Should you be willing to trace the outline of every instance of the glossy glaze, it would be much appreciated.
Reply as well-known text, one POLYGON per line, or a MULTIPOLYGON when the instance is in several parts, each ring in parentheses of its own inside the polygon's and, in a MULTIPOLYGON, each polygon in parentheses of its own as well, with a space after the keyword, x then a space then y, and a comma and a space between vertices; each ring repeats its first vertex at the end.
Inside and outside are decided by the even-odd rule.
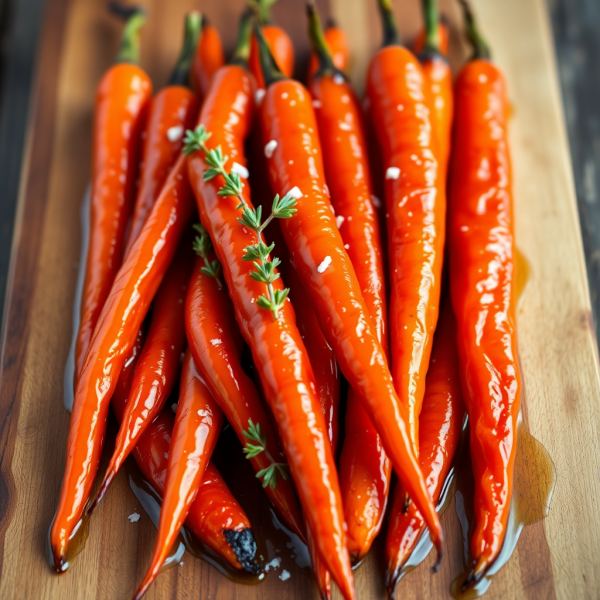
POLYGON ((432 132, 431 119, 421 67, 415 57, 407 50, 399 46, 389 46, 379 51, 372 60, 367 77, 367 90, 376 132, 383 150, 390 281, 391 286, 389 316, 392 374, 400 401, 407 409, 412 446, 418 451, 418 419, 425 389, 425 381, 438 314, 445 231, 445 184, 441 181, 432 132), (396 179, 388 175, 390 168, 400 169, 396 179))
POLYGON ((143 349, 136 368, 114 450, 97 498, 100 499, 145 430, 161 410, 174 387, 180 372, 181 359, 186 343, 183 304, 185 299, 193 262, 193 252, 191 246, 191 236, 185 235, 170 267, 166 274, 153 302, 151 322, 143 349))
POLYGON ((182 148, 184 132, 195 122, 199 108, 198 99, 192 91, 182 86, 168 86, 157 93, 150 102, 144 136, 141 168, 136 198, 130 224, 124 255, 126 256, 137 238, 168 175, 182 148), (180 128, 181 134, 178 138, 170 139, 169 134, 180 128))
POLYGON ((75 356, 75 380, 79 377, 100 314, 122 261, 126 228, 134 198, 140 151, 140 136, 143 126, 148 102, 152 93, 152 85, 146 73, 136 65, 121 63, 111 67, 103 77, 97 89, 94 115, 90 236, 81 308, 81 316, 75 356))
MULTIPOLYGON (((273 24, 263 25, 261 29, 278 67, 287 76, 292 76, 294 69, 294 48, 291 39, 285 30, 273 24)), ((251 40, 250 53, 248 64, 250 70, 256 81, 257 89, 265 89, 265 84, 261 67, 256 37, 253 35, 251 40)))
POLYGON ((210 25, 204 24, 195 55, 190 74, 191 83, 194 90, 202 100, 208 93, 213 78, 216 72, 225 64, 225 60, 221 38, 217 29, 210 25))
MULTIPOLYGON (((324 34, 325 40, 334 65, 338 69, 345 74, 348 70, 350 59, 350 49, 348 40, 345 31, 336 25, 330 25, 325 29, 324 34)), ((318 60, 313 51, 310 58, 309 67, 307 77, 307 84, 310 88, 314 76, 318 69, 318 60)))
MULTIPOLYGON (((308 89, 313 99, 323 157, 326 178, 339 230, 356 274, 373 325, 384 350, 387 354, 387 313, 383 256, 377 215, 372 203, 373 194, 361 110, 350 84, 331 73, 314 77, 308 89)), ((349 391, 346 413, 346 434, 340 460, 340 480, 351 559, 355 564, 367 553, 380 529, 385 511, 391 476, 391 464, 384 451, 378 434, 352 387, 349 391)))
POLYGON ((359 396, 384 441, 384 446, 399 476, 410 491, 412 498, 425 515, 436 543, 441 545, 441 532, 437 515, 429 497, 410 442, 407 412, 396 396, 386 359, 360 290, 360 286, 336 224, 325 181, 316 121, 309 92, 301 84, 287 79, 270 85, 261 108, 262 139, 275 140, 278 145, 268 162, 270 179, 274 191, 283 194, 297 186, 301 192, 294 218, 282 222, 282 230, 294 264, 312 301, 323 332, 334 351, 342 371, 359 396), (323 270, 324 259, 331 258, 330 264, 323 270))
MULTIPOLYGON (((241 357, 242 338, 234 318, 233 306, 225 288, 220 286, 215 279, 201 272, 204 261, 198 257, 193 271, 185 306, 185 320, 187 335, 194 360, 208 387, 244 446, 248 441, 242 433, 249 428, 249 420, 259 425, 266 437, 268 454, 277 462, 285 462, 285 456, 278 442, 278 437, 272 426, 255 385, 242 368, 241 357)), ((276 487, 267 486, 264 490, 291 529, 304 539, 303 522, 292 481, 279 478, 276 487)), ((269 456, 263 452, 250 460, 255 472, 268 468, 272 462, 269 456)))
POLYGON ((507 134, 509 109, 505 80, 500 70, 488 61, 474 60, 464 67, 457 80, 455 91, 456 111, 450 186, 450 215, 449 222, 452 302, 456 317, 462 386, 471 425, 470 443, 475 482, 475 518, 477 524, 471 540, 472 574, 476 579, 485 574, 500 553, 506 531, 513 485, 513 469, 516 447, 516 431, 521 392, 521 381, 517 355, 517 338, 515 324, 517 296, 511 170, 507 134))
POLYGON ((181 157, 173 168, 158 199, 135 244, 118 273, 99 320, 97 329, 89 349, 76 389, 67 449, 67 459, 58 508, 52 528, 51 540, 56 570, 62 571, 70 534, 81 516, 93 485, 103 445, 109 403, 120 373, 132 347, 152 300, 173 257, 182 234, 194 211, 193 198, 185 172, 186 166, 185 158, 181 157))
POLYGON ((177 411, 173 428, 157 537, 150 566, 134 597, 140 598, 156 578, 189 512, 191 506, 197 496, 204 473, 213 451, 224 420, 223 413, 213 398, 197 370, 189 348, 185 355, 181 375, 177 411))
MULTIPOLYGON (((420 449, 419 461, 431 496, 435 503, 439 504, 457 450, 464 424, 465 410, 462 396, 456 339, 456 324, 449 298, 444 304, 436 331, 426 383, 426 390, 420 417, 419 439, 420 449)), ((393 597, 397 582, 403 574, 405 565, 415 549, 425 529, 425 524, 413 502, 405 511, 406 496, 401 485, 395 489, 386 541, 386 583, 389 594, 393 597)))
MULTIPOLYGON (((221 198, 216 193, 222 184, 221 177, 207 183, 202 178, 206 167, 201 151, 189 156, 189 175, 196 197, 202 223, 207 228, 222 266, 225 281, 234 304, 236 319, 244 337, 251 349, 265 395, 277 423, 305 516, 314 532, 322 555, 346 598, 353 598, 352 576, 346 550, 342 509, 335 466, 314 386, 314 377, 303 343, 297 328, 291 303, 285 302, 278 319, 256 305, 256 298, 265 292, 264 285, 249 277, 254 265, 242 259, 245 247, 256 242, 254 234, 239 224, 238 198, 221 198)), ((224 155, 244 166, 243 143, 249 131, 254 103, 253 77, 239 65, 222 68, 217 75, 201 112, 200 121, 213 134, 208 143, 210 149, 220 145, 224 155)), ((244 201, 251 207, 249 185, 244 185, 244 201)), ((279 279, 274 282, 274 289, 282 289, 283 285, 279 279)))
MULTIPOLYGON (((218 554, 237 570, 242 568, 235 554, 227 542, 223 531, 229 529, 238 531, 250 527, 249 521, 243 510, 231 493, 215 466, 209 462, 204 473, 197 495, 189 510, 185 524, 197 538, 218 554)), ((145 479, 161 497, 164 493, 169 451, 174 422, 174 417, 170 407, 166 407, 148 426, 133 450, 132 454, 145 479)), ((121 401, 115 402, 114 396, 111 405, 118 420, 122 421, 126 405, 121 401)))

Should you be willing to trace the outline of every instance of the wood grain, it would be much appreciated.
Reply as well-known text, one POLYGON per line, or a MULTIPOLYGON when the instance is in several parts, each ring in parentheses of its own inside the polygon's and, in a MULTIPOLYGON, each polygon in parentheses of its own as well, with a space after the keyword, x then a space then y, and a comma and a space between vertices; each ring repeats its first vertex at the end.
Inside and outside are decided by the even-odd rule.
MULTIPOLYGON (((4 599, 127 598, 145 571, 156 532, 146 516, 133 525, 126 517, 140 507, 122 474, 94 515, 87 544, 67 574, 57 577, 48 568, 45 553, 46 534, 53 514, 62 473, 69 418, 62 406, 62 375, 71 333, 71 314, 79 248, 78 210, 89 175, 90 129, 95 86, 116 50, 119 27, 99 3, 86 0, 50 0, 44 30, 15 239, 0 368, 0 597, 4 599)), ((593 597, 600 596, 600 455, 597 448, 600 429, 598 358, 590 318, 590 307, 570 162, 544 0, 475 0, 475 8, 494 49, 496 61, 506 70, 515 110, 511 130, 515 180, 517 240, 532 266, 532 278, 519 313, 519 345, 526 390, 525 417, 531 431, 545 446, 555 462, 558 479, 549 518, 526 529, 512 558, 493 582, 487 597, 519 599, 593 597)), ((259 587, 236 586, 212 567, 186 554, 183 566, 165 572, 149 592, 148 599, 317 598, 313 582, 294 566, 288 549, 282 548, 283 565, 293 576, 283 583, 272 571, 259 587)), ((182 13, 197 5, 193 0, 147 1, 152 16, 143 34, 142 61, 158 87, 165 82, 179 45, 182 13)), ((353 80, 360 89, 370 53, 379 42, 379 27, 374 0, 331 0, 319 4, 324 15, 332 14, 347 30, 355 54, 353 80)), ((431 557, 402 581, 401 592, 405 598, 446 598, 451 580, 461 571, 462 538, 453 505, 442 517, 447 537, 446 556, 440 574, 430 574, 431 557)), ((282 0, 275 8, 275 18, 289 29, 298 50, 297 72, 301 75, 307 54, 301 2, 282 0)), ((381 549, 376 547, 356 576, 358 598, 383 598, 381 549)), ((206 12, 232 47, 241 0, 206 3, 206 12)), ((410 39, 421 25, 417 0, 396 3, 405 38, 410 39)), ((457 7, 448 1, 442 5, 456 25, 457 7)), ((454 56, 460 56, 460 44, 454 44, 454 56)))

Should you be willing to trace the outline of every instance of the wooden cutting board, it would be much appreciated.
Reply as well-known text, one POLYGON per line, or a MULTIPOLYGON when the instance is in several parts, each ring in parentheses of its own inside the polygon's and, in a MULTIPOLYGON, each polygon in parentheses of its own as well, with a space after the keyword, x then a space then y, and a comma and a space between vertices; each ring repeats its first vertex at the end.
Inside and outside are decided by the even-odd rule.
MULTIPOLYGON (((59 577, 50 571, 46 557, 46 535, 55 507, 63 469, 69 416, 63 407, 63 371, 71 334, 71 318, 80 244, 79 207, 89 177, 91 120, 95 87, 116 50, 120 26, 105 13, 104 2, 85 0, 49 0, 41 44, 13 247, 0 370, 0 599, 128 599, 147 566, 156 531, 144 513, 136 524, 126 518, 135 511, 143 513, 123 473, 92 518, 88 542, 68 573, 59 577)), ((504 599, 595 598, 600 596, 600 396, 597 348, 591 324, 589 299, 569 155, 546 8, 543 0, 474 0, 475 9, 494 50, 495 60, 506 70, 514 108, 511 130, 515 182, 517 243, 531 265, 531 279, 519 312, 519 346, 526 391, 524 418, 531 432, 547 449, 556 466, 557 482, 548 518, 524 529, 515 553, 493 582, 487 597, 504 599)), ((281 569, 272 570, 258 587, 232 583, 207 563, 185 554, 182 565, 163 573, 147 595, 148 599, 295 599, 318 598, 313 582, 297 569, 286 546, 281 548, 282 567, 292 574, 287 581, 280 580, 281 569)), ((183 12, 198 5, 194 0, 145 0, 152 14, 143 34, 142 62, 158 87, 164 83, 179 47, 183 12)), ((367 62, 380 38, 375 0, 324 0, 318 4, 323 16, 332 15, 347 30, 353 51, 353 78, 360 90, 367 62)), ((449 598, 449 585, 462 569, 462 540, 453 502, 442 517, 447 537, 446 556, 439 574, 431 575, 432 556, 403 580, 399 592, 405 598, 449 598)), ((306 62, 307 49, 302 1, 282 0, 274 11, 276 20, 290 32, 297 49, 299 67, 306 62)), ((201 5, 231 48, 243 0, 206 0, 201 5)), ((358 598, 383 598, 381 554, 374 553, 356 573, 358 598)), ((418 0, 397 1, 399 22, 408 41, 420 27, 418 0)), ((457 32, 459 18, 454 2, 442 3, 457 32)), ((460 58, 460 46, 455 44, 454 56, 460 58)))

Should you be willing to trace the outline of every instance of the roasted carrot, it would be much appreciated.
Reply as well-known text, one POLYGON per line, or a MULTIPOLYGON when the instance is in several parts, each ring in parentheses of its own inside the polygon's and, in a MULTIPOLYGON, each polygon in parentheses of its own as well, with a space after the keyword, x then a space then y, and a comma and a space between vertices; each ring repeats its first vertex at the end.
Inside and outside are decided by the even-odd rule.
POLYGON ((185 324, 190 348, 196 364, 208 387, 243 445, 253 467, 262 480, 265 491, 292 531, 301 537, 305 537, 302 519, 291 479, 271 480, 272 463, 285 463, 285 458, 255 385, 242 368, 240 351, 243 341, 234 318, 233 306, 218 272, 214 273, 215 259, 206 230, 200 229, 200 235, 196 239, 195 247, 200 254, 193 271, 185 304, 185 324), (252 431, 259 429, 259 440, 252 440, 252 431), (254 453, 248 445, 257 447, 254 453))
POLYGON ((135 370, 139 361, 146 337, 146 328, 144 323, 138 332, 138 334, 125 362, 118 379, 111 401, 118 405, 125 405, 129 396, 134 378, 135 370))
POLYGON ((502 71, 491 62, 489 49, 476 28, 471 11, 466 9, 467 30, 475 51, 471 60, 464 66, 457 79, 455 90, 456 109, 450 178, 449 226, 450 242, 450 284, 452 303, 456 316, 461 382, 470 425, 470 445, 475 486, 474 512, 476 525, 471 542, 472 569, 461 589, 465 590, 479 581, 493 564, 501 550, 506 533, 513 488, 513 470, 517 444, 517 425, 521 393, 521 380, 517 349, 516 314, 517 296, 511 162, 508 140, 509 105, 506 82, 502 71))
POLYGON ((99 320, 97 329, 90 345, 76 389, 67 450, 67 458, 58 509, 51 529, 51 544, 56 570, 62 573, 70 536, 81 517, 97 471, 103 444, 109 402, 126 359, 130 352, 150 304, 174 255, 181 236, 195 210, 192 194, 186 174, 187 162, 182 155, 173 168, 135 244, 118 273, 99 320))
MULTIPOLYGON (((420 417, 419 439, 420 449, 419 461, 433 501, 439 504, 463 429, 465 412, 461 389, 456 338, 456 324, 449 297, 443 305, 434 339, 430 368, 427 375, 425 396, 420 417)), ((403 569, 425 529, 423 520, 413 503, 406 509, 404 491, 399 485, 395 491, 391 509, 386 544, 386 583, 390 597, 394 597, 394 590, 403 573, 403 569)))
POLYGON ((446 199, 443 171, 437 158, 425 85, 421 67, 411 52, 399 45, 399 38, 389 0, 379 0, 385 31, 384 47, 372 58, 367 77, 367 92, 371 106, 371 113, 384 156, 389 265, 391 290, 389 311, 390 329, 391 372, 400 401, 407 411, 410 436, 414 449, 418 453, 418 418, 421 408, 434 331, 437 323, 444 247, 446 199))
MULTIPOLYGON (((339 230, 356 274, 370 317, 383 349, 387 353, 387 314, 384 272, 378 218, 372 203, 372 187, 360 106, 352 88, 335 65, 327 47, 314 5, 308 3, 309 32, 314 56, 318 56, 319 66, 309 88, 315 109, 326 177, 339 230)), ((391 472, 391 465, 384 452, 380 438, 354 391, 350 388, 346 413, 346 433, 340 461, 340 479, 350 554, 353 562, 359 561, 368 551, 381 526, 387 502, 391 472)))
MULTIPOLYGON (((323 34, 326 47, 330 55, 333 66, 342 73, 346 73, 349 66, 350 51, 348 39, 343 29, 340 28, 333 19, 330 19, 323 34)), ((307 80, 309 89, 313 79, 320 66, 320 61, 313 49, 310 59, 307 80)))
MULTIPOLYGON (((195 500, 190 508, 186 521, 186 525, 200 541, 228 561, 234 568, 243 569, 242 563, 253 561, 256 550, 249 521, 243 510, 233 496, 214 465, 209 463, 204 474, 195 500), (238 543, 239 538, 247 542, 243 544, 238 543)), ((163 496, 167 469, 168 457, 174 418, 170 407, 163 410, 148 426, 139 439, 132 453, 143 475, 159 495, 163 496)), ((125 410, 128 393, 119 393, 119 385, 110 402, 118 421, 122 422, 125 410)), ((119 380, 120 385, 123 380, 123 375, 129 371, 133 371, 142 349, 144 336, 139 334, 133 349, 133 370, 129 364, 124 367, 119 380)))
POLYGON ((225 60, 221 38, 217 29, 208 23, 206 18, 203 19, 202 32, 197 47, 190 75, 192 88, 201 99, 205 98, 207 94, 215 74, 225 63, 225 60))
POLYGON ((445 182, 448 161, 450 152, 453 105, 453 87, 452 74, 448 60, 446 56, 448 44, 448 29, 439 19, 437 0, 422 0, 425 23, 425 30, 422 42, 418 44, 416 52, 422 67, 425 84, 429 97, 433 135, 437 147, 438 159, 442 169, 441 179, 445 182))
POLYGON ((90 234, 82 299, 80 324, 76 342, 75 359, 75 386, 80 374, 100 314, 122 261, 125 232, 133 201, 138 167, 141 135, 149 99, 152 93, 152 85, 148 76, 137 64, 139 52, 138 43, 139 31, 145 20, 145 13, 136 9, 127 12, 128 18, 122 36, 121 47, 114 65, 106 72, 97 88, 94 119, 90 234))
MULTIPOLYGON (((258 17, 263 34, 272 52, 278 66, 282 72, 288 76, 291 76, 294 70, 294 48, 291 40, 287 32, 272 22, 270 8, 277 0, 258 0, 258 17)), ((260 64, 260 60, 258 46, 255 36, 252 36, 249 60, 249 68, 256 80, 257 88, 263 91, 265 87, 264 80, 260 64)))
MULTIPOLYGON (((224 419, 223 414, 197 371, 191 352, 188 348, 184 359, 180 382, 180 390, 176 416, 169 453, 168 465, 157 536, 150 566, 134 597, 136 600, 142 597, 158 575, 197 495, 206 467, 216 444, 224 419)), ((251 563, 246 566, 254 572, 258 570, 257 564, 251 563)))
POLYGON ((142 163, 137 194, 125 249, 125 257, 137 238, 168 175, 182 148, 184 132, 195 122, 199 108, 197 97, 186 85, 191 64, 196 48, 202 21, 198 13, 192 12, 186 16, 183 47, 168 84, 150 101, 143 145, 142 163))
POLYGON ((193 262, 193 253, 191 247, 191 236, 185 235, 171 265, 165 276, 153 302, 152 319, 145 343, 134 374, 127 403, 113 453, 103 480, 96 497, 87 512, 91 512, 104 495, 110 484, 145 430, 159 413, 174 387, 180 370, 181 355, 185 348, 185 329, 183 305, 186 295, 193 262))
MULTIPOLYGON (((239 174, 245 174, 244 140, 249 131, 254 104, 252 75, 242 66, 245 52, 238 51, 235 56, 236 64, 223 68, 217 75, 201 112, 199 125, 194 132, 188 132, 186 150, 189 154, 189 175, 197 200, 201 221, 211 237, 234 306, 236 319, 251 350, 264 392, 279 429, 284 449, 306 518, 318 544, 320 552, 345 598, 354 598, 353 581, 346 547, 338 482, 331 449, 315 392, 313 374, 302 340, 295 324, 293 310, 276 269, 278 262, 269 259, 272 249, 263 243, 261 215, 252 209, 249 187, 239 174), (234 171, 225 170, 225 163, 234 171)), ((270 218, 292 216, 292 198, 276 198, 270 218)))
MULTIPOLYGON (((317 135, 317 125, 309 93, 301 84, 284 78, 272 60, 266 44, 261 43, 261 56, 267 87, 266 95, 260 108, 260 117, 267 158, 272 189, 294 196, 298 200, 297 211, 293 218, 282 222, 282 229, 294 265, 298 271, 315 309, 324 334, 335 352, 340 368, 362 401, 384 442, 385 449, 395 468, 427 522, 437 547, 441 549, 442 535, 438 518, 427 492, 410 440, 406 407, 400 403, 396 394, 385 356, 361 293, 360 286, 336 224, 325 181, 320 144, 317 135)), ((263 38, 257 28, 257 37, 263 38)), ((322 557, 327 555, 320 548, 322 557)))

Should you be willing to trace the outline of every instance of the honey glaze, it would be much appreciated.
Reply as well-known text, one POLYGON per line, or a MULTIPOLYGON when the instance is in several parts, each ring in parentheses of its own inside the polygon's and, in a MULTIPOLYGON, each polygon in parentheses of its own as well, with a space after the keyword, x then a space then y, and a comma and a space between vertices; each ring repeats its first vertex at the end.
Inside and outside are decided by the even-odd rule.
POLYGON ((501 552, 491 568, 479 582, 465 591, 460 590, 469 573, 472 562, 469 555, 470 541, 475 526, 473 505, 474 483, 471 466, 471 459, 467 444, 465 444, 458 463, 455 499, 456 512, 460 522, 463 538, 463 573, 452 582, 450 591, 453 597, 460 600, 468 600, 481 597, 488 589, 494 576, 510 559, 524 527, 540 521, 548 515, 556 478, 555 466, 543 445, 529 433, 521 418, 517 430, 517 451, 515 459, 513 492, 505 539, 501 552))
MULTIPOLYGON (((89 517, 86 512, 75 527, 69 538, 69 542, 67 548, 67 552, 62 565, 62 569, 58 572, 63 573, 69 569, 71 563, 84 547, 89 535, 89 517)), ((48 528, 46 550, 50 566, 53 570, 57 570, 55 564, 51 544, 51 532, 54 519, 48 528)))

